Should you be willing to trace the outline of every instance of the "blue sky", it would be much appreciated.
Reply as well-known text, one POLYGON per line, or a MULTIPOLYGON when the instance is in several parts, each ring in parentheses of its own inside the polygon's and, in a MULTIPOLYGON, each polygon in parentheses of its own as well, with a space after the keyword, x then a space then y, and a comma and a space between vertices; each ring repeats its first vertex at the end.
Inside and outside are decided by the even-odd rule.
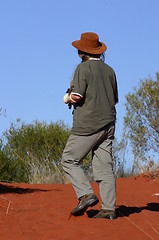
POLYGON ((76 67, 80 62, 77 52, 71 45, 72 41, 79 39, 82 32, 92 31, 97 33, 102 41, 107 45, 108 49, 106 52, 106 63, 113 67, 117 76, 119 95, 119 103, 117 106, 117 126, 116 135, 121 136, 123 120, 125 113, 124 103, 126 94, 142 80, 151 75, 154 79, 156 73, 159 69, 159 1, 157 0, 98 0, 83 0, 79 1, 67 0, 0 0, 0 107, 6 110, 6 117, 0 115, 0 135, 10 127, 11 122, 15 122, 18 117, 26 123, 31 123, 36 120, 41 121, 45 121, 48 123, 63 120, 65 124, 72 125, 72 113, 63 102, 63 97, 69 85, 76 67))

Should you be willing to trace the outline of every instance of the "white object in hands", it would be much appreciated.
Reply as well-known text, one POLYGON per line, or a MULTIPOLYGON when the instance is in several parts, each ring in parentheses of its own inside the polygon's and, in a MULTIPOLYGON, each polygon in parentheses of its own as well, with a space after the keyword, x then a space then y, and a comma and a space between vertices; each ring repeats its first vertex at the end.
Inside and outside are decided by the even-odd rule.
POLYGON ((63 98, 63 99, 66 105, 67 104, 71 102, 75 103, 75 101, 71 98, 71 94, 67 93, 66 93, 63 98))

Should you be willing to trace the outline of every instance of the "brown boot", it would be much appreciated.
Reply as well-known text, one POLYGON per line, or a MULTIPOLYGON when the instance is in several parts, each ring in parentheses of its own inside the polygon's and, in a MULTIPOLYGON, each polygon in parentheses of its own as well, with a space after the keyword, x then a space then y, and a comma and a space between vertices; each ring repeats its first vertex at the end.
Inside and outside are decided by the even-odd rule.
POLYGON ((104 218, 112 220, 117 218, 116 213, 116 212, 112 210, 102 209, 99 213, 92 217, 95 218, 104 218))
POLYGON ((75 207, 72 211, 72 215, 77 216, 81 215, 86 211, 88 207, 92 207, 98 203, 99 201, 97 197, 93 194, 87 194, 85 195, 80 198, 79 199, 79 203, 76 208, 75 207))

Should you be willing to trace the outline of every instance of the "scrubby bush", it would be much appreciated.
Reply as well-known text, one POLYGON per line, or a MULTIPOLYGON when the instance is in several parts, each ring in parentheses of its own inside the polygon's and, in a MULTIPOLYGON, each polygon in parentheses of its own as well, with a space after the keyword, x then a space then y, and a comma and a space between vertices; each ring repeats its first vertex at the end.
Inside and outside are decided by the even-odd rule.
POLYGON ((70 134, 70 129, 61 122, 59 123, 52 123, 48 124, 44 122, 42 123, 36 121, 32 124, 28 124, 22 123, 18 120, 14 125, 12 122, 10 129, 4 133, 4 140, 5 144, 1 145, 1 161, 3 161, 3 164, 0 170, 1 181, 4 180, 22 182, 40 183, 41 182, 63 182, 65 177, 60 163, 62 153, 68 138, 70 134))

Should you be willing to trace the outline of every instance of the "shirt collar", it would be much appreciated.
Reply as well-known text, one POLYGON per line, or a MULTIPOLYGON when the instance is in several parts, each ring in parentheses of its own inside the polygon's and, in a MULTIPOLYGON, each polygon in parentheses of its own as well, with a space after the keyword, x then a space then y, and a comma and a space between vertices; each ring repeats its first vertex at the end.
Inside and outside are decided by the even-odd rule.
POLYGON ((99 58, 94 58, 90 57, 89 60, 102 60, 99 58))

